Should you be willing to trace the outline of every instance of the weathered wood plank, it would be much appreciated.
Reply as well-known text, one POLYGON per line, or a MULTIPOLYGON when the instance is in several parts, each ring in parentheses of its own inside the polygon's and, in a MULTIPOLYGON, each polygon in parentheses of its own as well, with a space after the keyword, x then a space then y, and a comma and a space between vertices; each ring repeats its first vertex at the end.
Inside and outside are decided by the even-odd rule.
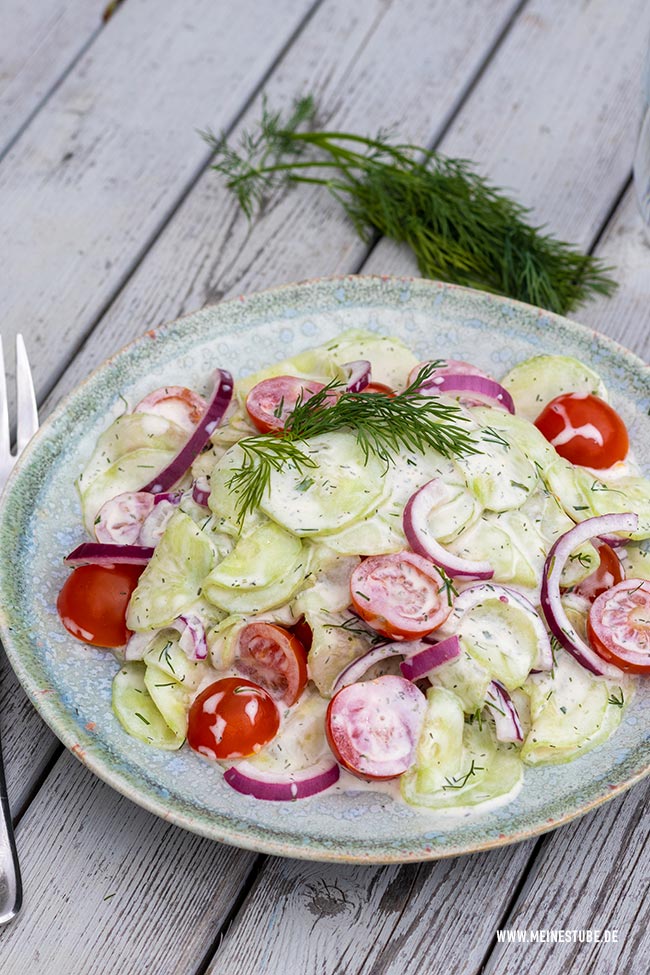
POLYGON ((63 74, 101 29, 104 0, 57 0, 53 2, 25 3, 21 0, 4 0, 2 5, 0 39, 0 153, 4 150, 40 105, 63 74))
POLYGON ((77 346, 206 163, 210 151, 196 129, 208 125, 218 130, 233 123, 316 0, 278 0, 264 5, 263 17, 257 0, 241 0, 227 8, 210 0, 195 0, 167 6, 163 17, 157 0, 129 0, 109 23, 0 164, 0 232, 3 289, 0 295, 0 314, 5 339, 29 325, 37 393, 43 394, 45 379, 66 363, 70 350, 77 346))
POLYGON ((503 926, 503 930, 617 931, 617 942, 496 944, 485 970, 485 975, 517 975, 524 970, 527 975, 563 975, 567 972, 579 972, 585 975, 616 975, 621 972, 642 973, 650 971, 650 902, 647 897, 650 884, 650 847, 648 843, 649 821, 647 811, 650 787, 641 785, 602 809, 548 837, 544 843, 519 898, 503 926))
POLYGON ((579 320, 605 333, 633 350, 646 361, 650 361, 650 232, 644 225, 637 207, 634 189, 631 185, 605 231, 596 252, 615 268, 614 276, 621 286, 611 299, 600 299, 589 303, 579 314, 579 320))
POLYGON ((275 860, 268 861, 205 975, 226 975, 244 970, 249 975, 282 975, 288 971, 331 973, 382 972, 390 970, 397 972, 471 972, 477 970, 500 915, 531 854, 532 842, 497 851, 428 864, 374 868, 275 860), (415 941, 410 937, 414 928, 421 928, 415 941), (489 876, 489 897, 484 889, 489 876))
POLYGON ((26 897, 20 917, 4 930, 0 941, 0 966, 4 975, 64 975, 122 975, 133 972, 154 972, 158 975, 195 972, 227 916, 241 884, 256 859, 254 855, 192 835, 139 808, 94 777, 67 751, 54 775, 49 778, 17 830, 26 897))
MULTIPOLYGON (((172 6, 161 19, 155 0, 129 0, 81 61, 0 166, 0 190, 5 202, 0 211, 3 338, 22 330, 26 335, 37 388, 41 392, 109 297, 192 180, 209 153, 194 129, 208 122, 217 128, 229 126, 312 6, 315 0, 283 0, 269 5, 262 19, 256 0, 241 0, 223 21, 211 0, 199 0, 172 6), (222 38, 215 46, 214 31, 222 38)), ((32 788, 23 773, 39 753, 39 765, 47 763, 57 745, 54 738, 36 716, 7 668, 3 652, 0 656, 0 715, 12 808, 19 809, 32 788), (24 749, 24 740, 39 741, 39 750, 24 749)))

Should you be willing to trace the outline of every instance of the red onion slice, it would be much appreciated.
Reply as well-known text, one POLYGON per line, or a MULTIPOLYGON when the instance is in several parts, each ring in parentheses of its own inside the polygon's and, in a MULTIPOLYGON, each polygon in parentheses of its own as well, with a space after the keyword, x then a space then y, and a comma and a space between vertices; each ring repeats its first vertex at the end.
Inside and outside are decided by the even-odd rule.
POLYGON ((414 493, 406 504, 403 514, 403 528, 411 549, 417 554, 430 560, 443 569, 451 577, 471 577, 479 579, 491 579, 495 571, 487 562, 464 559, 449 552, 433 537, 428 527, 428 516, 437 502, 446 500, 449 489, 442 478, 434 478, 414 493))
POLYGON ((405 651, 405 644, 383 643, 376 646, 346 666, 337 676, 332 687, 332 694, 336 693, 340 688, 359 681, 372 665, 394 656, 403 655, 405 651))
POLYGON ((95 543, 91 542, 79 544, 63 561, 69 565, 96 564, 100 565, 121 564, 136 564, 147 565, 154 553, 154 548, 137 545, 123 545, 95 543))
POLYGON ((522 742, 524 737, 521 722, 516 708, 507 690, 500 682, 493 680, 488 687, 486 705, 490 710, 494 719, 497 739, 502 742, 522 742))
POLYGON ((99 510, 94 528, 97 541, 102 544, 134 545, 139 543, 142 526, 154 507, 154 496, 147 492, 124 492, 105 502, 99 510))
POLYGON ((186 472, 208 441, 211 435, 219 425, 231 401, 233 390, 233 378, 227 370, 217 369, 215 375, 215 389, 205 410, 194 431, 184 445, 163 471, 141 489, 156 495, 169 490, 186 472))
POLYGON ((590 539, 614 532, 634 532, 638 525, 638 516, 633 512, 608 514, 587 519, 568 531, 557 540, 550 550, 544 566, 541 594, 541 605, 550 630, 560 643, 585 669, 599 676, 621 677, 621 671, 601 658, 578 633, 568 618, 561 601, 560 580, 563 568, 574 549, 590 539))
POLYGON ((471 397, 467 401, 473 404, 480 403, 489 406, 496 406, 506 410, 511 414, 515 414, 515 405, 510 393, 502 386, 494 380, 480 376, 468 374, 454 374, 452 375, 435 375, 421 385, 419 392, 425 395, 429 394, 443 393, 447 395, 457 393, 471 393, 471 397))
POLYGON ((153 495, 153 500, 154 506, 163 502, 167 502, 175 506, 179 504, 183 496, 183 491, 168 491, 153 495))
POLYGON ((461 655, 461 647, 459 638, 455 635, 435 643, 421 643, 421 649, 410 655, 400 663, 400 669, 403 675, 407 680, 415 681, 425 676, 431 671, 461 655))
POLYGON ((606 534, 598 536, 600 540, 612 548, 616 548, 625 546, 629 543, 629 539, 618 535, 609 534, 606 534))
POLYGON ((200 475, 193 483, 192 492, 192 499, 199 505, 208 508, 208 502, 211 491, 210 485, 208 477, 204 475, 200 475))
POLYGON ((280 777, 261 772, 248 762, 243 761, 227 770, 224 776, 225 781, 236 791, 242 794, 252 796, 257 799, 271 801, 290 801, 307 798, 323 791, 336 783, 340 775, 339 765, 332 759, 303 771, 280 777))
POLYGON ((342 365, 341 369, 345 372, 347 379, 346 388, 348 392, 355 393, 359 393, 363 391, 370 382, 371 376, 371 363, 367 360, 355 360, 342 365))
MULTIPOLYGON (((463 360, 448 359, 442 360, 442 364, 432 372, 428 381, 438 376, 467 375, 476 376, 491 380, 493 378, 472 364, 463 360)), ((424 367, 431 364, 425 361, 420 363, 409 372, 408 383, 409 386, 413 384, 424 367)))
POLYGON ((491 583, 485 583, 472 586, 464 590, 456 597, 451 617, 458 621, 472 608, 478 604, 488 599, 498 599, 504 603, 513 602, 529 614, 537 640, 537 657, 532 668, 537 671, 550 671, 553 666, 553 659, 550 639, 542 618, 533 605, 527 598, 517 591, 504 586, 491 583))
POLYGON ((203 660, 207 658, 208 654, 207 640, 204 625, 198 616, 186 614, 179 617, 169 626, 180 633, 179 645, 190 660, 203 660))

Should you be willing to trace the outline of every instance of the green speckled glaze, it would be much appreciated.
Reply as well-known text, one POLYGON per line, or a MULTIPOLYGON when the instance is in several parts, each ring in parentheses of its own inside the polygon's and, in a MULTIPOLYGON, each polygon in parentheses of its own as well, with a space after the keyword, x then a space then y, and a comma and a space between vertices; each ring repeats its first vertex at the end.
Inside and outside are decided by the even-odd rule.
POLYGON ((641 686, 611 741, 569 765, 527 771, 523 789, 513 803, 482 815, 448 819, 395 803, 386 794, 355 790, 288 804, 266 803, 234 793, 222 780, 220 771, 186 749, 176 753, 157 751, 125 735, 110 709, 111 680, 117 666, 111 654, 80 645, 63 631, 55 611, 55 598, 67 573, 61 558, 84 537, 73 482, 89 455, 100 432, 124 409, 122 395, 133 404, 152 388, 169 382, 204 389, 211 370, 221 364, 240 376, 294 352, 322 342, 353 325, 401 337, 421 359, 439 357, 469 359, 498 377, 523 358, 542 352, 573 354, 595 368, 602 376, 627 426, 645 474, 650 473, 650 371, 638 358, 601 335, 562 318, 519 303, 449 285, 399 278, 343 277, 287 286, 210 307, 144 335, 102 366, 58 407, 22 456, 8 484, 0 515, 0 595, 2 639, 11 663, 36 708, 61 740, 103 780, 146 808, 186 828, 227 843, 272 854, 324 860, 386 862, 433 859, 492 847, 538 834, 591 809, 634 783, 650 770, 650 680, 641 686))

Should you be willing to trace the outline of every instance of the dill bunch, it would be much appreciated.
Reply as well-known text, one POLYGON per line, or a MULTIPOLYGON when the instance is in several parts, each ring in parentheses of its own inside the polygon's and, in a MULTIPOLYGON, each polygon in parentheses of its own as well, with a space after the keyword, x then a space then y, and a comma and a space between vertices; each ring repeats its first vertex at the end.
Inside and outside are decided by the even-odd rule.
POLYGON ((273 471, 292 469, 301 475, 318 466, 317 461, 300 447, 309 439, 347 429, 353 432, 367 462, 371 455, 377 457, 388 467, 402 451, 423 453, 431 447, 447 458, 480 452, 469 431, 463 428, 468 419, 458 406, 441 401, 438 397, 421 396, 417 391, 441 363, 426 363, 408 388, 394 397, 380 392, 369 395, 341 391, 341 383, 333 381, 309 398, 300 398, 285 420, 283 431, 242 439, 238 444, 244 455, 243 466, 234 470, 227 483, 228 489, 237 495, 237 513, 240 525, 248 514, 258 508, 269 489, 273 471), (332 404, 332 391, 338 395, 332 404))
POLYGON ((276 188, 287 183, 306 183, 324 186, 339 200, 363 240, 368 241, 377 233, 411 247, 422 275, 502 294, 564 314, 595 293, 610 295, 616 286, 602 262, 545 233, 543 228, 528 223, 529 210, 511 199, 478 174, 467 160, 448 158, 419 146, 392 143, 388 132, 381 132, 374 138, 343 132, 310 130, 316 112, 312 97, 298 99, 286 119, 264 106, 257 130, 243 133, 237 148, 209 132, 203 134, 215 153, 212 168, 225 178, 249 220, 276 188))

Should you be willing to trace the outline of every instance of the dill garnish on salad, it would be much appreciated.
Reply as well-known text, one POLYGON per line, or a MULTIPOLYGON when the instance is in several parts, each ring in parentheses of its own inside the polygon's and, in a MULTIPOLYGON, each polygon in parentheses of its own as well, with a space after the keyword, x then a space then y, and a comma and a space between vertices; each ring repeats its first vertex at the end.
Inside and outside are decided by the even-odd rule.
POLYGON ((394 799, 427 810, 485 808, 510 801, 537 766, 575 761, 615 733, 638 680, 650 672, 650 483, 634 468, 626 429, 597 373, 571 356, 539 355, 520 363, 499 380, 468 362, 439 356, 422 363, 397 339, 356 330, 235 382, 225 367, 214 370, 208 399, 183 386, 161 387, 123 414, 102 434, 77 484, 88 536, 66 559, 72 570, 57 599, 60 619, 75 638, 114 652, 113 710, 125 733, 154 748, 195 750, 235 790, 260 800, 295 801, 360 780, 392 783, 394 799))

